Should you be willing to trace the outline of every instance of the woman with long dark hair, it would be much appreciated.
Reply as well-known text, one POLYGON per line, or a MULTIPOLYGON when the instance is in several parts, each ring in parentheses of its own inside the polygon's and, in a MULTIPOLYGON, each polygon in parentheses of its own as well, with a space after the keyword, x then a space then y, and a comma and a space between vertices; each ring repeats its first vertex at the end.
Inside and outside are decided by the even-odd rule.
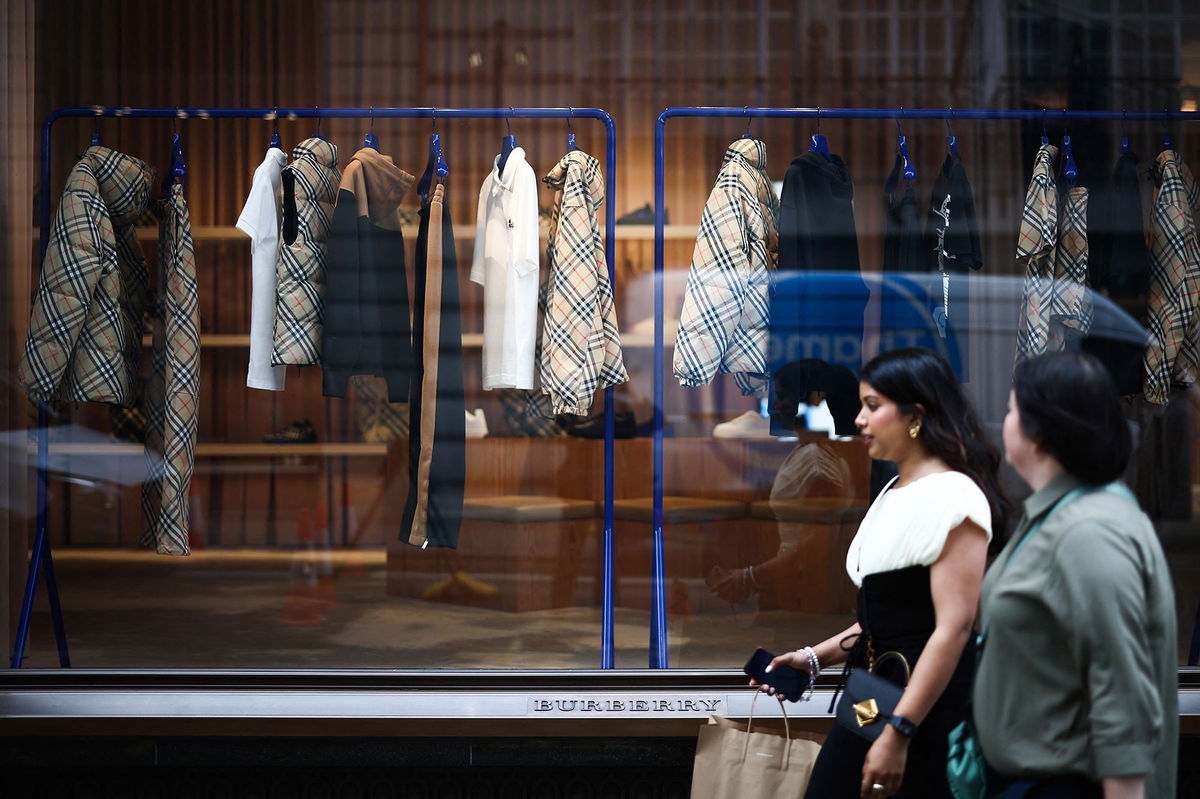
POLYGON ((1089 355, 1062 352, 1021 362, 1015 372, 1003 434, 1006 459, 1033 490, 1012 538, 987 573, 982 590, 980 620, 985 638, 973 695, 974 724, 985 759, 1027 799, 1135 799, 1176 796, 1178 725, 1176 611, 1169 569, 1152 523, 1119 481, 1130 459, 1133 441, 1112 381, 1101 362, 1089 355))
MULTIPOLYGON (((964 718, 975 656, 971 635, 991 532, 1005 529, 1007 506, 998 483, 999 452, 989 444, 975 413, 947 361, 929 350, 912 348, 889 351, 874 358, 862 371, 860 385, 861 409, 855 422, 872 459, 894 461, 899 475, 878 496, 866 514, 846 557, 847 572, 859 588, 858 621, 845 631, 819 643, 778 657, 770 665, 786 664, 802 670, 846 662, 848 669, 868 669, 877 654, 897 651, 912 669, 904 693, 885 729, 873 743, 835 725, 817 759, 806 795, 810 799, 909 797, 950 797, 945 774, 948 732, 964 718)), ((904 671, 880 675, 904 682, 904 671)))

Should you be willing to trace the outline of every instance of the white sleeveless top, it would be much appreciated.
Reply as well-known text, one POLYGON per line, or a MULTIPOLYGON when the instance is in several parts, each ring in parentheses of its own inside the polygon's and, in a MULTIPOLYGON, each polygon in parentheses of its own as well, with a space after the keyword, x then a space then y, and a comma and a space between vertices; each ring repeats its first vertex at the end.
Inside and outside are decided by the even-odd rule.
POLYGON ((989 542, 992 536, 990 507, 986 496, 970 477, 956 470, 925 475, 904 487, 892 487, 897 478, 893 478, 869 508, 849 548, 846 563, 847 572, 854 584, 861 587, 864 576, 910 567, 931 565, 939 558, 950 531, 969 519, 986 531, 989 542))

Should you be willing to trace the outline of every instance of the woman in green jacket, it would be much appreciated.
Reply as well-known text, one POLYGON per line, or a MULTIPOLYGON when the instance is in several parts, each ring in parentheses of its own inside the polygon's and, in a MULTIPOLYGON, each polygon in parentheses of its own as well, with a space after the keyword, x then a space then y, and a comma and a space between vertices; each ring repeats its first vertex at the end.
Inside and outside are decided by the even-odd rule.
POLYGON ((1003 430, 1006 459, 1033 490, 1015 532, 986 575, 981 594, 980 625, 985 638, 973 692, 973 714, 980 743, 988 763, 1013 786, 1005 796, 1128 799, 1175 797, 1178 722, 1176 614, 1169 571, 1154 529, 1128 490, 1118 483, 1132 452, 1131 436, 1111 380, 1098 360, 1079 353, 1056 353, 1024 361, 1017 367, 1003 430))

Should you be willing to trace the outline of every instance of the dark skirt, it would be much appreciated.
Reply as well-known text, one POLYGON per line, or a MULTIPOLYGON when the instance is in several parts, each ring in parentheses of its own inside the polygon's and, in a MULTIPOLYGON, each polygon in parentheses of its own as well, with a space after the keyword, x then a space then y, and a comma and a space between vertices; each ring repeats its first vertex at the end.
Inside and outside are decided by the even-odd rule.
MULTIPOLYGON (((849 646, 847 669, 867 667, 867 634, 877 657, 888 651, 901 652, 914 669, 935 625, 935 619, 928 567, 913 567, 866 576, 858 596, 858 619, 865 633, 849 646)), ((949 732, 966 717, 975 660, 975 646, 972 640, 966 647, 947 687, 920 726, 909 747, 906 768, 900 790, 894 796, 900 799, 952 799, 946 777, 949 732)), ((856 799, 860 796, 863 762, 872 743, 835 724, 817 759, 805 799, 856 799)), ((884 672, 881 666, 880 675, 903 684, 903 673, 884 672)))

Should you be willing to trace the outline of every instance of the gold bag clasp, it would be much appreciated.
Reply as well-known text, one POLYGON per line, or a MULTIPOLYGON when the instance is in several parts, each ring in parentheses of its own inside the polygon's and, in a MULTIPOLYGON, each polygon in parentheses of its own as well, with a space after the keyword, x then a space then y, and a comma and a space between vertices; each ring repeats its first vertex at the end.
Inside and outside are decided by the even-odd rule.
POLYGON ((853 705, 855 711, 857 723, 860 728, 868 725, 877 721, 879 714, 879 710, 875 700, 873 698, 864 700, 853 705))

